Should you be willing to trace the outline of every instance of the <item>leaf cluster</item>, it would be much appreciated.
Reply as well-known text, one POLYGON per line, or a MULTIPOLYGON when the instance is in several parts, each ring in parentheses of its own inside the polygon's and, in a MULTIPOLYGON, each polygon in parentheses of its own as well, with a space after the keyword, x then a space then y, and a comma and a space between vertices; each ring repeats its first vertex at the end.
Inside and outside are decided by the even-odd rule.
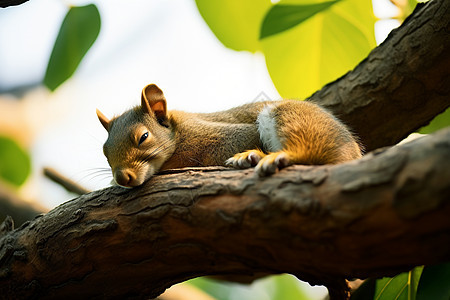
POLYGON ((374 25, 375 21, 370 0, 361 0, 311 1, 299 0, 281 1, 274 5, 268 0, 263 1, 259 0, 254 1, 224 0, 218 1, 196 0, 197 6, 201 15, 218 39, 226 46, 235 50, 259 51, 264 54, 268 71, 276 87, 283 98, 306 98, 326 84, 336 79, 357 65, 370 51, 375 45, 374 25))

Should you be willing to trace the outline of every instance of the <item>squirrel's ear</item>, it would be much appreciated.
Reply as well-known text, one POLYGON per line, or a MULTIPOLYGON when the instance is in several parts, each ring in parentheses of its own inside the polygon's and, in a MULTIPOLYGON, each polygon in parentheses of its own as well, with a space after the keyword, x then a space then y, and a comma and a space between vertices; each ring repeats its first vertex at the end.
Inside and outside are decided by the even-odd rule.
POLYGON ((101 113, 97 108, 96 110, 97 115, 99 119, 99 120, 103 126, 108 132, 109 130, 110 120, 108 120, 106 116, 101 113))
POLYGON ((141 105, 144 112, 151 114, 153 111, 157 119, 166 119, 166 115, 167 105, 166 100, 163 93, 161 89, 154 84, 149 84, 142 90, 141 101, 141 105))

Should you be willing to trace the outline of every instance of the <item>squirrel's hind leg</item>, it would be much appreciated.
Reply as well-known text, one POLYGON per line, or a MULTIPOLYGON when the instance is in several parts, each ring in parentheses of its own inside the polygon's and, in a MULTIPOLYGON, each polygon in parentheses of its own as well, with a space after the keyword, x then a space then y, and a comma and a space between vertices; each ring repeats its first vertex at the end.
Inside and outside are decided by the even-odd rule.
POLYGON ((266 155, 265 153, 260 150, 256 149, 252 150, 250 150, 243 152, 235 154, 235 155, 227 160, 226 159, 225 165, 228 166, 233 167, 237 169, 243 169, 253 167, 257 165, 266 155))

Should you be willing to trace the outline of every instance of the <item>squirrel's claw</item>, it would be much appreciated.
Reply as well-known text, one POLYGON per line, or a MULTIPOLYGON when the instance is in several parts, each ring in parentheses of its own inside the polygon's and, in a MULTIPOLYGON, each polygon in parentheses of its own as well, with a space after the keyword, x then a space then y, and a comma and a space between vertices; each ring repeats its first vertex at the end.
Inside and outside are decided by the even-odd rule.
POLYGON ((291 160, 286 152, 279 152, 271 153, 262 158, 256 166, 255 171, 258 176, 262 177, 273 174, 279 169, 286 167, 292 164, 291 160))
POLYGON ((258 150, 251 150, 236 154, 233 157, 226 160, 225 165, 228 166, 239 169, 243 169, 252 167, 257 165, 264 156, 267 156, 262 151, 258 150))
POLYGON ((262 177, 270 175, 274 173, 279 169, 286 167, 292 164, 292 161, 289 157, 288 153, 282 151, 268 154, 268 155, 259 150, 255 149, 236 154, 225 162, 225 165, 238 169, 243 169, 252 167, 256 166, 255 172, 258 176, 262 177))

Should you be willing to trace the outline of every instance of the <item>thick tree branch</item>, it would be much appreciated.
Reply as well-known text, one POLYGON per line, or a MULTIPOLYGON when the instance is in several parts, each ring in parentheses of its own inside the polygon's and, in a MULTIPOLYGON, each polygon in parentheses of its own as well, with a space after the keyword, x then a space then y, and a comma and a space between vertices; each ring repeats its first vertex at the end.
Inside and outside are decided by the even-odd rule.
POLYGON ((400 146, 375 152, 360 160, 334 166, 293 166, 268 178, 258 179, 251 170, 242 171, 219 168, 179 170, 171 174, 156 176, 143 186, 130 190, 114 187, 79 197, 62 205, 3 237, 0 241, 0 294, 17 299, 32 295, 47 298, 58 298, 73 294, 79 297, 93 297, 156 296, 172 284, 202 275, 222 274, 291 273, 314 284, 329 282, 330 278, 381 276, 391 275, 416 265, 437 263, 450 259, 450 156, 450 129, 400 146))
POLYGON ((368 151, 384 146, 396 144, 410 133, 427 124, 437 115, 450 106, 450 1, 444 0, 435 0, 421 6, 397 29, 392 32, 385 42, 371 52, 367 58, 358 65, 355 69, 336 81, 329 84, 312 96, 312 100, 328 108, 338 115, 356 132, 368 151))

